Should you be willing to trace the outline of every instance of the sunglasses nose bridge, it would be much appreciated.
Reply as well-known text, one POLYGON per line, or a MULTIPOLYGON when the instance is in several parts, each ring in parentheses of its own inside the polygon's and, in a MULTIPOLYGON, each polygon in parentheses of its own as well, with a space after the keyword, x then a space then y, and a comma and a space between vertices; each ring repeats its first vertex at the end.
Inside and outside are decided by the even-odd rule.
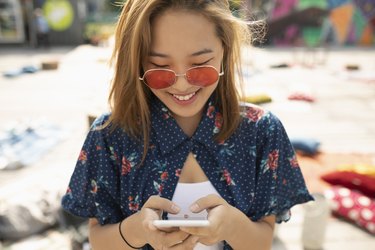
POLYGON ((177 83, 178 79, 178 78, 182 77, 188 82, 189 82, 187 78, 187 77, 186 73, 179 73, 181 74, 175 73, 175 85, 177 83))

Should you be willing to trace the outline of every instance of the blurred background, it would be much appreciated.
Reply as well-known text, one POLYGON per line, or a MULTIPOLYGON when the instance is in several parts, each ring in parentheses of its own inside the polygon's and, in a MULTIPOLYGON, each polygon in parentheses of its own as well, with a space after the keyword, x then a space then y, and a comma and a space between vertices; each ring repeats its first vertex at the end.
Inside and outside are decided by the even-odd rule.
MULTIPOLYGON (((298 155, 298 160, 309 189, 316 198, 315 202, 293 207, 291 221, 276 226, 273 250, 310 249, 344 250, 349 249, 373 250, 375 244, 375 0, 252 0, 242 1, 230 1, 233 14, 250 21, 249 27, 254 33, 254 44, 243 47, 243 101, 258 104, 276 114, 284 124, 298 155)), ((114 26, 120 10, 118 0, 0 0, 0 249, 88 249, 86 221, 64 213, 60 206, 60 200, 65 191, 90 124, 96 116, 109 110, 107 100, 109 87, 113 73, 108 63, 112 51, 114 26)))

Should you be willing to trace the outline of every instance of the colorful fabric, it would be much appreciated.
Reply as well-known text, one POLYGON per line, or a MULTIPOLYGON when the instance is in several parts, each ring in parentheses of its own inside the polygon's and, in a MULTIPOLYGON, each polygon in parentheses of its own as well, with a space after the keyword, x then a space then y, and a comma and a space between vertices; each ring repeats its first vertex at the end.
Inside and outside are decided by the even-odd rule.
POLYGON ((338 170, 341 171, 352 171, 357 173, 360 174, 366 175, 375 178, 375 165, 357 164, 352 164, 348 165, 343 165, 338 167, 338 170))
POLYGON ((342 187, 338 186, 333 186, 333 187, 325 191, 325 195, 330 201, 332 212, 336 215, 345 219, 355 224, 374 235, 375 235, 375 200, 368 197, 364 195, 359 192, 342 187))
POLYGON ((372 177, 361 174, 355 172, 345 171, 335 171, 323 175, 322 174, 321 179, 328 183, 332 185, 338 185, 354 190, 356 190, 371 198, 375 198, 375 177, 372 177))
MULTIPOLYGON (((77 164, 62 202, 64 209, 76 216, 97 218, 100 224, 116 223, 140 210, 143 205, 151 195, 158 195, 171 200, 188 154, 192 152, 210 181, 218 192, 227 202, 240 210, 255 222, 267 215, 276 214, 278 222, 289 220, 289 209, 293 206, 313 199, 307 190, 293 149, 282 124, 273 114, 253 105, 243 106, 243 119, 235 134, 225 141, 217 142, 213 138, 221 129, 222 116, 211 100, 207 103, 206 110, 194 135, 190 138, 182 131, 165 105, 154 97, 151 104, 151 116, 152 128, 149 149, 144 164, 139 166, 142 156, 143 148, 142 143, 129 137, 122 129, 118 128, 111 132, 111 127, 99 129, 109 119, 109 114, 99 117, 93 124, 80 153, 77 164)), ((228 244, 224 249, 231 249, 228 244)))
POLYGON ((319 152, 319 148, 321 143, 317 140, 312 138, 302 137, 293 137, 289 139, 291 140, 292 145, 296 151, 306 155, 314 155, 318 153, 319 152))

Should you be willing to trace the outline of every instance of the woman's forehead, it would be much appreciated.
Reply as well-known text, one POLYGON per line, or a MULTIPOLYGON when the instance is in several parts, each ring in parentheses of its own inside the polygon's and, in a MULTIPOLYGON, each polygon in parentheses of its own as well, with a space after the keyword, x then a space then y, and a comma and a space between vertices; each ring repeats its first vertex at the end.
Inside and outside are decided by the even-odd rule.
POLYGON ((216 25, 204 16, 194 12, 180 11, 175 11, 169 10, 158 16, 153 21, 151 27, 151 53, 158 53, 166 55, 173 54, 177 50, 186 55, 197 55, 218 50, 221 46, 221 42, 216 33, 216 25))

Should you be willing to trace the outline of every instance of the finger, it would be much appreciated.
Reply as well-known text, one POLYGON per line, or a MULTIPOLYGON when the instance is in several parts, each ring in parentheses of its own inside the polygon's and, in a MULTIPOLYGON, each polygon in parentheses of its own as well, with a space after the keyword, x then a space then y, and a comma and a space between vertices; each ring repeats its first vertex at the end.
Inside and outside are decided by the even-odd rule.
POLYGON ((143 227, 153 231, 155 231, 158 229, 153 225, 153 221, 159 219, 160 219, 161 215, 160 210, 151 209, 151 208, 144 207, 142 208, 143 218, 142 223, 143 227))
POLYGON ((215 207, 219 205, 222 205, 226 203, 227 202, 217 195, 213 194, 211 194, 199 199, 193 203, 190 207, 190 210, 195 213, 197 213, 202 211, 205 209, 209 209, 215 207))
POLYGON ((201 244, 209 246, 209 245, 213 245, 219 242, 218 240, 217 242, 215 241, 210 237, 201 237, 199 240, 199 241, 201 244))
POLYGON ((169 233, 164 233, 166 232, 161 233, 161 242, 163 246, 170 247, 180 244, 186 240, 189 236, 190 235, 185 232, 180 230, 169 233))
POLYGON ((191 235, 198 237, 205 237, 209 234, 207 229, 206 228, 196 227, 180 227, 180 230, 183 231, 188 234, 191 235))
POLYGON ((158 227, 158 230, 168 233, 175 232, 173 231, 178 231, 180 230, 179 227, 158 227))
POLYGON ((143 207, 148 208, 165 211, 166 212, 174 214, 178 213, 180 210, 180 209, 177 204, 165 198, 163 198, 159 196, 153 195, 155 196, 151 196, 144 205, 143 207))
POLYGON ((189 237, 179 244, 177 244, 170 248, 172 250, 179 250, 194 249, 194 248, 197 244, 199 241, 199 237, 195 236, 189 236, 189 237))

